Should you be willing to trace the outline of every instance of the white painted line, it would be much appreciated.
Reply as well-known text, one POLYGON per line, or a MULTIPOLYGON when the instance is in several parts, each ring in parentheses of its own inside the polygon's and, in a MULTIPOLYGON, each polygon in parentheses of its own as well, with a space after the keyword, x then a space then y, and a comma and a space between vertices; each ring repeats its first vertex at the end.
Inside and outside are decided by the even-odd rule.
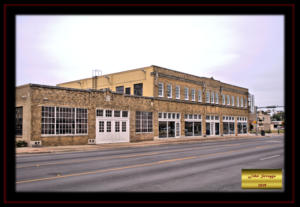
POLYGON ((265 160, 277 157, 281 156, 279 155, 276 155, 272 156, 259 159, 261 160, 265 160))
POLYGON ((266 142, 270 143, 268 142, 274 142, 278 143, 279 142, 283 142, 281 141, 264 141, 266 142))

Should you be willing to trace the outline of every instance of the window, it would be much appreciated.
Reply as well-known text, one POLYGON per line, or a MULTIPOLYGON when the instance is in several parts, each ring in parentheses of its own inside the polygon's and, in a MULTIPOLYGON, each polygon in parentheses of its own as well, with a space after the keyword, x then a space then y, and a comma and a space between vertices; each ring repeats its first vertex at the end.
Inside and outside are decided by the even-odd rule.
POLYGON ((206 103, 210 103, 210 92, 208 91, 206 91, 206 103))
POLYGON ((128 111, 122 111, 122 117, 128 117, 128 111))
POLYGON ((114 117, 120 117, 121 113, 120 115, 120 111, 116 110, 114 112, 114 117))
POLYGON ((195 89, 192 89, 191 91, 192 101, 195 101, 195 89))
POLYGON ((78 108, 56 107, 44 107, 43 105, 42 109, 41 134, 45 135, 48 134, 55 134, 59 135, 59 134, 63 135, 72 134, 87 134, 88 119, 87 110, 88 109, 78 108))
POLYGON ((236 100, 237 107, 240 107, 239 101, 239 97, 237 95, 236 100))
POLYGON ((151 132, 153 131, 152 118, 152 112, 143 112, 137 111, 136 114, 136 132, 151 132))
POLYGON ((143 83, 138 83, 140 84, 134 84, 134 95, 141 96, 143 96, 143 83))
POLYGON ((164 87, 163 83, 159 83, 158 86, 158 95, 159 97, 163 97, 164 95, 164 87))
POLYGON ((42 110, 42 119, 41 124, 42 122, 41 130, 41 134, 55 134, 55 122, 56 124, 55 115, 55 107, 44 107, 43 105, 42 110))
POLYGON ((243 103, 243 98, 241 96, 241 106, 242 108, 244 104, 243 103))
POLYGON ((97 116, 98 116, 102 117, 103 115, 103 110, 101 109, 97 109, 96 112, 97 116))
POLYGON ((226 95, 222 94, 222 104, 225 105, 225 96, 226 95))
POLYGON ((124 92, 124 86, 117 86, 116 88, 116 92, 119 93, 123 94, 124 92))
POLYGON ((120 122, 116 121, 115 124, 115 132, 120 132, 120 122))
POLYGON ((125 88, 125 94, 130 95, 131 93, 131 88, 129 87, 127 88, 125 88))
POLYGON ((176 136, 180 136, 180 124, 178 123, 176 123, 176 136))
POLYGON ((234 105, 234 96, 231 97, 232 99, 231 103, 233 107, 234 105))
POLYGON ((177 113, 177 117, 175 118, 180 119, 180 115, 181 114, 177 113))
POLYGON ((126 122, 122 122, 122 132, 126 132, 126 122))
POLYGON ((175 89, 175 93, 176 99, 180 99, 180 86, 176 86, 175 89))
POLYGON ((219 94, 216 92, 215 96, 216 95, 215 103, 218 104, 219 104, 219 94))
POLYGON ((200 90, 198 90, 198 102, 202 102, 202 91, 200 90))
POLYGON ((56 107, 56 134, 74 134, 75 132, 75 108, 68 108, 60 107, 56 107))
POLYGON ((23 121, 22 123, 23 119, 23 107, 16 107, 16 130, 15 128, 16 132, 15 130, 16 135, 22 135, 22 125, 23 121))
POLYGON ((99 121, 99 132, 104 132, 104 121, 99 121))
POLYGON ((211 103, 214 103, 214 98, 215 96, 213 90, 211 93, 211 103))
POLYGON ((112 117, 112 110, 107 110, 105 111, 106 113, 106 117, 112 117))
POLYGON ((76 134, 86 134, 87 132, 87 121, 88 123, 87 116, 87 109, 80 108, 76 108, 76 134))
POLYGON ((206 116, 206 120, 210 120, 210 116, 206 116))
POLYGON ((167 96, 168 98, 172 98, 172 86, 173 85, 169 84, 167 86, 167 96))
POLYGON ((158 113, 158 118, 162 118, 162 113, 160 113, 162 112, 158 113))
POLYGON ((244 104, 245 102, 244 107, 247 108, 247 99, 245 97, 245 101, 244 104))
POLYGON ((184 94, 185 100, 189 100, 189 90, 186 86, 184 89, 184 94))
POLYGON ((106 132, 111 132, 111 123, 112 122, 108 121, 105 123, 107 124, 107 128, 106 132))
POLYGON ((230 97, 231 96, 227 95, 227 105, 230 105, 230 97))

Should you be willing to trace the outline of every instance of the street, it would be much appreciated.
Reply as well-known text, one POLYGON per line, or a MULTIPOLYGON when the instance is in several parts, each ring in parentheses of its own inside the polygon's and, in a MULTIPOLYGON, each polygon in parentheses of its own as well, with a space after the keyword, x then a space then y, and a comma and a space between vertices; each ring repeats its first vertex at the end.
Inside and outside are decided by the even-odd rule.
MULTIPOLYGON (((241 169, 275 169, 284 168, 284 136, 275 136, 251 139, 253 138, 248 138, 224 141, 220 142, 216 141, 201 143, 187 143, 140 147, 115 149, 108 149, 99 151, 56 153, 47 153, 35 155, 26 155, 17 157, 16 170, 16 190, 20 192, 85 192, 89 191, 130 192, 202 192, 210 191, 212 192, 275 191, 282 191, 285 189, 271 190, 261 189, 257 190, 253 189, 247 190, 241 188, 241 169)), ((283 171, 283 181, 284 179, 284 169, 283 171)))

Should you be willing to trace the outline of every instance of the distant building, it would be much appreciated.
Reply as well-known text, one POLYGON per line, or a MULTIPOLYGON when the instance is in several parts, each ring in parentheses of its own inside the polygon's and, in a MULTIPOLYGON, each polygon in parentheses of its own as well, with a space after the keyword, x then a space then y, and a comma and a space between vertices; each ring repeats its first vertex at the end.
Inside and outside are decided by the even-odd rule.
POLYGON ((257 118, 258 122, 258 129, 259 131, 264 130, 266 131, 271 130, 271 117, 269 113, 268 112, 260 111, 259 111, 257 115, 258 119, 257 118))

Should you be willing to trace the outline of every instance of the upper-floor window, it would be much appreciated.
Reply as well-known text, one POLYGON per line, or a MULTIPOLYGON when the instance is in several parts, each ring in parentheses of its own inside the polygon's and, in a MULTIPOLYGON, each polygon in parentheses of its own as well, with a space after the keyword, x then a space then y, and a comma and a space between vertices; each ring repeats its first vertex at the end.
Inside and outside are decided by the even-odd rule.
POLYGON ((244 107, 247 108, 247 98, 245 98, 245 102, 244 107))
POLYGON ((198 91, 198 102, 202 102, 202 92, 200 88, 198 91))
POLYGON ((240 107, 239 101, 239 97, 237 95, 236 100, 237 107, 240 107))
POLYGON ((241 107, 245 106, 244 105, 243 101, 243 97, 241 97, 241 107))
POLYGON ((16 118, 15 116, 16 120, 16 135, 22 135, 23 117, 23 107, 16 107, 16 118))
POLYGON ((225 105, 225 96, 226 95, 222 94, 222 104, 225 105))
POLYGON ((219 95, 216 91, 216 99, 215 100, 216 104, 219 104, 219 95))
POLYGON ((163 97, 164 95, 164 84, 163 83, 159 83, 158 86, 158 95, 159 97, 163 97))
POLYGON ((143 83, 138 83, 140 84, 134 84, 134 95, 141 96, 143 96, 143 83))
POLYGON ((118 93, 122 93, 123 95, 124 91, 124 86, 117 86, 116 89, 117 94, 118 93))
POLYGON ((195 89, 191 89, 191 94, 192 98, 191 96, 193 102, 194 100, 195 102, 195 89))
POLYGON ((210 92, 208 91, 206 91, 206 103, 210 103, 210 92))
POLYGON ((231 96, 227 95, 227 105, 230 105, 230 97, 231 96))
POLYGON ((232 100, 231 101, 232 106, 234 106, 234 96, 231 96, 232 100))
POLYGON ((172 98, 172 86, 173 85, 169 84, 167 86, 167 96, 168 98, 172 98))
POLYGON ((189 100, 189 88, 185 87, 184 90, 184 94, 185 100, 189 100))
POLYGON ((175 89, 175 93, 176 99, 180 99, 180 86, 176 86, 175 89))
POLYGON ((215 96, 213 90, 211 93, 211 103, 214 103, 214 98, 215 96))
POLYGON ((128 88, 125 88, 125 94, 131 95, 129 94, 131 94, 131 90, 129 86, 128 88))

